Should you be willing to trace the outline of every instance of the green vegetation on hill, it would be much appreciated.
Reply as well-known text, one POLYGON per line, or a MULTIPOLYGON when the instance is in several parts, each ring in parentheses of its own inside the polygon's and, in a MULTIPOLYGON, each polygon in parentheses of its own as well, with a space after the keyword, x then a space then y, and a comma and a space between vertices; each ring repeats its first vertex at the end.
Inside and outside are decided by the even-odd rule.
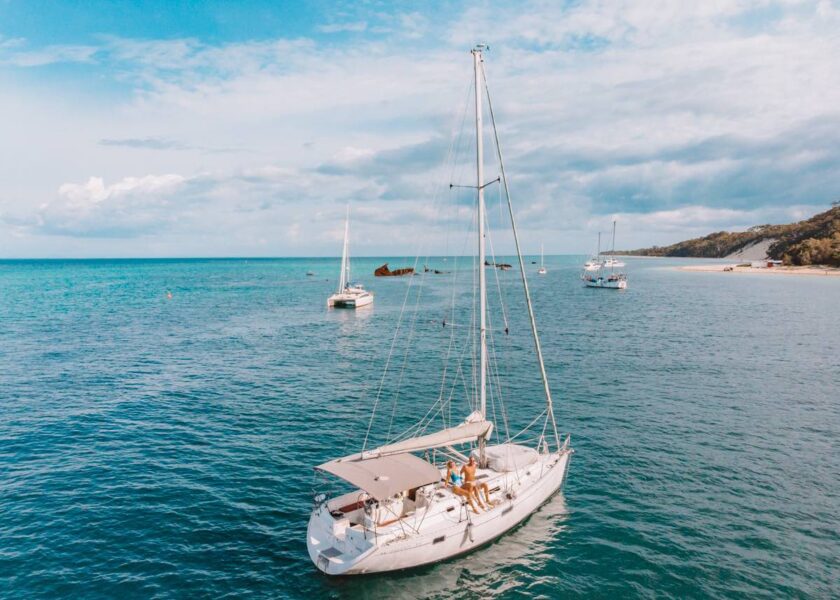
POLYGON ((782 260, 789 265, 828 265, 840 267, 840 205, 835 204, 831 209, 800 222, 783 225, 760 225, 743 232, 716 232, 704 237, 689 240, 663 247, 657 247, 628 251, 615 251, 616 254, 644 256, 722 258, 749 246, 767 240, 774 240, 769 247, 768 256, 773 259, 782 260))

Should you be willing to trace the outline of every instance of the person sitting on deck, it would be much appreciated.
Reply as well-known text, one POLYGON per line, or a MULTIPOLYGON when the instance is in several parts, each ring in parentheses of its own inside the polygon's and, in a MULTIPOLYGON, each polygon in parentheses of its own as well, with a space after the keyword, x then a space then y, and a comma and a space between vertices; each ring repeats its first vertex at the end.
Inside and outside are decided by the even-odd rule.
POLYGON ((464 488, 474 495, 479 505, 482 509, 494 506, 495 503, 491 501, 489 488, 486 483, 478 483, 476 480, 476 469, 477 465, 474 456, 471 455, 467 464, 463 465, 461 471, 464 481, 464 488), (479 491, 483 491, 485 496, 487 507, 482 504, 479 491))
POLYGON ((463 487, 463 478, 457 473, 454 461, 447 461, 447 470, 445 478, 445 485, 451 486, 453 493, 466 499, 469 505, 475 514, 480 514, 473 501, 473 494, 463 487))

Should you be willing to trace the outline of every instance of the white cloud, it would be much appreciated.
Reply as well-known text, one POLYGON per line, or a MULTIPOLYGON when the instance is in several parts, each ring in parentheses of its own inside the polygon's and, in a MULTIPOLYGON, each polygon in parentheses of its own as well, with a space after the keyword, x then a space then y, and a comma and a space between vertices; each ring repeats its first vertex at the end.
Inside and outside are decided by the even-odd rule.
POLYGON ((104 180, 99 177, 90 177, 85 184, 64 183, 58 189, 58 196, 65 201, 67 207, 83 209, 111 199, 117 200, 123 197, 131 195, 148 195, 174 192, 186 180, 183 176, 175 174, 166 174, 164 175, 149 175, 142 177, 127 177, 113 184, 106 186, 104 180))
POLYGON ((25 41, 19 39, 0 42, 0 65, 9 65, 19 67, 39 67, 56 63, 91 63, 99 50, 99 47, 82 45, 54 45, 35 50, 29 50, 23 49, 25 41))
POLYGON ((364 32, 367 28, 367 22, 363 21, 353 21, 355 22, 332 23, 319 26, 317 29, 324 33, 355 32, 364 32))

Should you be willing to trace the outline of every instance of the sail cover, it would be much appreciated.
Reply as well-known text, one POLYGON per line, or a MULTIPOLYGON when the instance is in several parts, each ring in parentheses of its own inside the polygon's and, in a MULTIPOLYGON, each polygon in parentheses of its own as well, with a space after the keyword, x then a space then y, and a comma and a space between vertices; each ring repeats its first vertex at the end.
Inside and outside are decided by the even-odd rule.
POLYGON ((399 442, 383 446, 363 453, 363 458, 377 457, 449 446, 474 441, 481 437, 489 437, 493 427, 492 423, 483 419, 480 413, 474 412, 464 422, 457 426, 426 435, 407 439, 399 442))
POLYGON ((411 454, 396 454, 382 457, 363 459, 356 455, 338 459, 319 465, 316 469, 332 474, 360 488, 377 500, 383 500, 399 492, 439 481, 441 477, 439 470, 433 465, 411 454))

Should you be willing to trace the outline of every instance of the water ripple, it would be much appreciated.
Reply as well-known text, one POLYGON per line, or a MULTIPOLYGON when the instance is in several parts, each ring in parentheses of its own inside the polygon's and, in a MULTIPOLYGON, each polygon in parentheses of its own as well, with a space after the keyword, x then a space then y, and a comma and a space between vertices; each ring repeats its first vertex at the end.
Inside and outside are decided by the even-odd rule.
MULTIPOLYGON (((515 531, 473 555, 404 573, 344 579, 324 578, 308 561, 304 536, 313 487, 312 465, 359 447, 407 280, 372 281, 377 301, 370 311, 325 311, 323 301, 335 283, 326 277, 308 278, 305 271, 333 274, 336 260, 98 261, 0 261, 0 597, 280 597, 380 598, 593 597, 840 597, 839 453, 840 425, 840 281, 763 277, 749 279, 668 270, 652 260, 631 262, 631 290, 618 294, 581 288, 573 259, 553 258, 547 276, 531 282, 562 429, 572 432, 576 450, 565 494, 557 496, 515 531)), ((381 409, 399 427, 413 421, 436 393, 448 332, 437 326, 449 300, 444 279, 431 277, 396 411, 392 404, 394 379, 386 380, 381 409)), ((522 426, 541 408, 538 378, 521 376, 534 366, 525 317, 510 292, 510 335, 497 340, 507 359, 499 366, 512 427, 522 426)), ((361 258, 355 266, 363 274, 382 263, 361 258)), ((500 274, 504 286, 515 286, 515 273, 500 274)))

